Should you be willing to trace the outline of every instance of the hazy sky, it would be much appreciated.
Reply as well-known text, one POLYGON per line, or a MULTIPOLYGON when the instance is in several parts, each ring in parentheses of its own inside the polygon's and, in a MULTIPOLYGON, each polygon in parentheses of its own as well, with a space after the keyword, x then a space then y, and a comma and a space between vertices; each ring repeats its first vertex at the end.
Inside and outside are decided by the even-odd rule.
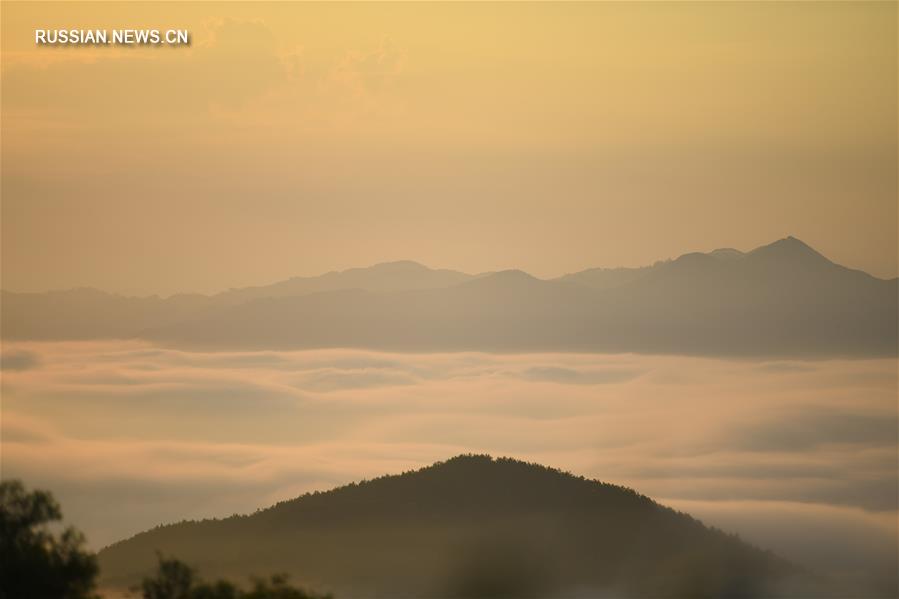
POLYGON ((402 258, 471 272, 516 267, 544 277, 593 266, 639 265, 690 251, 729 246, 746 250, 792 233, 839 262, 886 277, 897 275, 896 96, 896 3, 861 3, 345 4, 258 3, 30 4, 2 3, 2 286, 11 290, 37 290, 86 285, 128 293, 204 292, 402 258), (35 27, 174 27, 192 30, 191 48, 35 47, 35 27))

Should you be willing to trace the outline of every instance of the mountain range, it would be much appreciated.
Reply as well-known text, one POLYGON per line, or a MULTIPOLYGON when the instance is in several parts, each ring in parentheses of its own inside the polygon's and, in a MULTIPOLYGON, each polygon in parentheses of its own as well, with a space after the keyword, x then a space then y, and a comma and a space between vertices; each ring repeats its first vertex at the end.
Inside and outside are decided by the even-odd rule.
POLYGON ((266 286, 234 289, 213 296, 195 295, 133 298, 86 289, 37 293, 3 292, 0 330, 4 339, 67 339, 136 338, 172 346, 213 349, 303 349, 345 347, 400 351, 582 351, 741 355, 828 356, 897 356, 897 279, 884 280, 834 263, 801 241, 790 236, 746 253, 731 249, 689 254, 641 268, 591 269, 544 281, 517 269, 473 275, 450 270, 434 270, 411 261, 394 262, 306 278, 299 277, 266 286))
POLYGON ((339 597, 495 597, 644 597, 735 598, 827 596, 831 592, 821 580, 771 553, 746 544, 737 537, 706 526, 687 515, 662 506, 629 489, 506 458, 497 459, 482 455, 464 455, 418 470, 305 495, 247 515, 218 520, 191 521, 159 527, 107 547, 98 554, 105 587, 124 588, 153 571, 157 553, 174 556, 197 568, 202 575, 237 579, 273 571, 287 573, 304 587, 333 592, 339 597))

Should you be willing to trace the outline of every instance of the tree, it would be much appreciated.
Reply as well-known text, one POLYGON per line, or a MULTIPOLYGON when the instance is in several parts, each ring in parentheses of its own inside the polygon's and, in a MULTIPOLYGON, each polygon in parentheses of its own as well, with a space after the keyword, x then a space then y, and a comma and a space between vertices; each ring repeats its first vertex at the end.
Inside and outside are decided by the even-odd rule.
POLYGON ((49 523, 61 521, 62 517, 60 506, 49 492, 38 490, 27 492, 21 480, 0 481, 0 584, 0 599, 82 599, 93 598, 98 567, 96 557, 84 549, 84 536, 72 527, 65 528, 58 536, 49 529, 49 523))
POLYGON ((276 575, 267 580, 263 579, 254 579, 252 589, 242 590, 229 582, 222 580, 211 583, 201 581, 197 578, 193 569, 176 559, 168 558, 159 555, 159 561, 155 577, 144 579, 141 585, 143 599, 332 599, 330 595, 321 595, 291 586, 284 575, 276 575))
POLYGON ((195 580, 193 570, 185 564, 175 559, 165 559, 160 554, 157 575, 153 578, 145 578, 142 583, 142 594, 145 599, 189 599, 195 580))

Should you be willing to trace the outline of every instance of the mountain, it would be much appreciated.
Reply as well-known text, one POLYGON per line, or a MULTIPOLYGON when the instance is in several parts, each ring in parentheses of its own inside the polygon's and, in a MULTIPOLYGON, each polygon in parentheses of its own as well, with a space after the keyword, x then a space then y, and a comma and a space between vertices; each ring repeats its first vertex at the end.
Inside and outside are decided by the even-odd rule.
POLYGON ((313 293, 353 289, 361 289, 379 293, 450 286, 476 277, 452 270, 432 269, 411 261, 398 261, 342 271, 334 271, 315 277, 296 277, 269 285, 233 289, 211 296, 196 294, 180 294, 169 297, 127 297, 90 288, 34 293, 1 292, 0 330, 5 339, 66 339, 135 338, 141 331, 175 324, 195 317, 208 316, 255 299, 288 297, 313 293))
POLYGON ((388 293, 419 289, 432 289, 452 286, 474 278, 470 275, 456 271, 444 269, 431 269, 414 261, 397 261, 377 264, 367 268, 354 268, 342 271, 334 271, 315 277, 296 277, 270 285, 229 290, 216 296, 216 299, 234 305, 255 299, 287 297, 322 292, 351 289, 361 289, 373 292, 388 293))
POLYGON ((0 329, 3 339, 63 340, 76 339, 131 338, 144 329, 169 325, 209 312, 214 306, 207 296, 192 294, 177 295, 164 299, 154 296, 137 298, 108 293, 90 287, 41 293, 20 293, 5 291, 0 296, 0 329))
POLYGON ((53 294, 3 294, 3 338, 138 337, 162 344, 209 349, 264 348, 303 349, 345 347, 402 351, 565 351, 787 356, 897 356, 897 279, 884 280, 833 263, 800 240, 790 237, 745 253, 730 248, 688 255, 639 269, 593 269, 551 280, 541 280, 516 269, 474 276, 452 271, 432 270, 412 262, 392 263, 229 292, 212 297, 122 298, 93 292, 74 301, 70 291, 53 294))
POLYGON ((250 574, 281 570, 306 587, 337 592, 338 597, 765 597, 817 595, 814 580, 790 563, 625 488, 510 459, 467 454, 420 470, 305 495, 246 516, 162 526, 103 549, 98 556, 106 587, 129 585, 154 569, 157 551, 183 559, 205 575, 241 579, 250 574))
MULTIPOLYGON (((634 268, 593 268, 564 275, 556 280, 569 282, 598 289, 610 289, 620 287, 631 283, 664 267, 671 260, 658 262, 654 265, 634 268)), ((719 248, 705 255, 722 262, 736 261, 744 257, 744 253, 732 248, 719 248)))
POLYGON ((334 292, 252 301, 219 313, 144 332, 143 337, 162 343, 196 347, 291 348, 354 347, 403 351, 574 351, 678 353, 716 355, 853 356, 897 355, 897 284, 834 264, 797 239, 788 238, 744 254, 733 250, 686 254, 677 259, 605 278, 593 271, 554 280, 540 280, 518 270, 488 274, 451 287, 378 294, 361 290, 334 292))
POLYGON ((897 355, 897 279, 884 280, 835 264, 798 239, 789 237, 740 255, 728 251, 723 259, 720 250, 709 254, 693 253, 656 266, 644 276, 610 294, 608 309, 618 317, 608 333, 627 342, 632 350, 648 344, 660 352, 680 351, 690 353, 815 355, 897 355))
POLYGON ((633 268, 593 268, 574 273, 564 275, 556 280, 568 283, 572 283, 596 289, 610 289, 626 285, 651 272, 652 266, 633 268))
POLYGON ((505 271, 485 276, 450 288, 382 294, 361 290, 347 290, 281 298, 269 298, 246 303, 225 311, 142 333, 141 337, 163 344, 208 349, 227 347, 297 349, 355 347, 400 351, 537 351, 545 349, 589 349, 590 338, 578 339, 578 326, 591 315, 594 291, 561 282, 540 280, 520 271, 505 271))

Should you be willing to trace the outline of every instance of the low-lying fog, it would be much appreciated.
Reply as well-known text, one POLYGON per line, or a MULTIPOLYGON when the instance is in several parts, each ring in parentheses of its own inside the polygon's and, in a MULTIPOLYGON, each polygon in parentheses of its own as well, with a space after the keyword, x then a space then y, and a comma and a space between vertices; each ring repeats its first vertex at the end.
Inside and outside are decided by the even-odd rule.
POLYGON ((897 558, 897 366, 896 360, 799 361, 746 361, 657 356, 560 354, 394 354, 347 350, 223 353, 182 352, 126 342, 4 343, 2 390, 2 475, 55 491, 67 519, 85 531, 94 549, 161 523, 251 511, 304 492, 418 467, 461 453, 478 452, 517 457, 626 486, 804 564, 859 576, 894 571, 897 558))

